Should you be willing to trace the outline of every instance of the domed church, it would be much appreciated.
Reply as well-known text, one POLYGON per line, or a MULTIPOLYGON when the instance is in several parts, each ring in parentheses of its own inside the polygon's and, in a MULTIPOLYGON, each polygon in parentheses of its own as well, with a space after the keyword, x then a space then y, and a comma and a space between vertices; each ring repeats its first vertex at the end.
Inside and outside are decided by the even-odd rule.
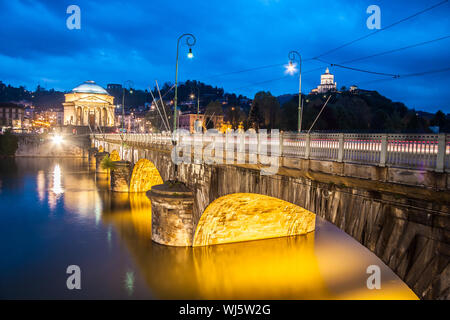
POLYGON ((106 90, 91 80, 89 80, 72 89, 70 93, 65 94, 64 111, 64 125, 85 126, 90 126, 92 129, 98 127, 113 127, 115 124, 115 116, 114 112, 115 108, 113 104, 114 97, 108 94, 106 90))

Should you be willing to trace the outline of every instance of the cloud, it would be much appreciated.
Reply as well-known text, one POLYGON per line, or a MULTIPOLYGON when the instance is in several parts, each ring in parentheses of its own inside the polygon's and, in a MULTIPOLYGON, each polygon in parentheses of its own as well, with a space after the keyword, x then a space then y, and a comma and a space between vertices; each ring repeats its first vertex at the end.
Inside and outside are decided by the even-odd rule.
MULTIPOLYGON (((320 66, 320 70, 303 74, 303 91, 309 91, 319 83, 321 70, 327 65, 311 58, 371 32, 366 26, 366 7, 373 3, 369 1, 350 2, 341 0, 301 1, 296 0, 222 1, 215 0, 167 1, 96 1, 78 0, 76 4, 81 8, 81 30, 68 30, 65 23, 68 16, 66 9, 73 1, 45 1, 19 0, 0 3, 0 17, 3 26, 0 30, 0 78, 3 82, 35 88, 37 84, 67 90, 87 79, 93 79, 100 84, 121 83, 131 78, 136 86, 142 88, 153 86, 155 78, 161 82, 174 80, 177 37, 186 32, 195 33, 197 42, 193 49, 196 59, 186 60, 187 46, 183 42, 180 48, 179 80, 197 79, 222 87, 230 91, 240 87, 238 92, 252 97, 258 90, 267 90, 277 94, 296 92, 298 83, 295 76, 252 86, 246 85, 284 77, 283 66, 210 78, 214 75, 261 66, 286 63, 288 51, 297 50, 302 54, 304 72, 320 66)), ((450 23, 447 17, 450 5, 445 5, 363 40, 324 56, 324 60, 336 63, 393 49, 450 34, 450 23)), ((366 89, 375 89, 393 100, 405 102, 409 107, 434 111, 440 109, 450 112, 447 102, 450 72, 426 76, 373 83, 366 89)), ((450 39, 396 53, 351 63, 351 67, 397 74, 405 74, 449 67, 448 54, 450 39)), ((408 16, 429 6, 420 1, 391 1, 383 0, 376 3, 381 7, 382 27, 408 16)), ((333 67, 333 71, 339 86, 363 83, 383 77, 333 67)))

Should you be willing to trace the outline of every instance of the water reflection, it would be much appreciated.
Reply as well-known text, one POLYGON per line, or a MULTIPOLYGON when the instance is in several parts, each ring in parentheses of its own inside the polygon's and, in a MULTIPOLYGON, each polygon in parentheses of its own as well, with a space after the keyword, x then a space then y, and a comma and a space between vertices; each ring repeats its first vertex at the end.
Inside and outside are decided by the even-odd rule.
POLYGON ((317 235, 328 230, 330 224, 320 220, 317 231, 306 235, 193 248, 167 247, 152 242, 150 237, 151 227, 151 203, 142 192, 130 195, 128 203, 125 196, 121 197, 122 205, 114 203, 115 210, 111 210, 103 216, 105 224, 113 224, 121 239, 125 243, 148 286, 157 298, 168 299, 333 299, 344 298, 357 299, 390 298, 401 299, 416 298, 411 290, 384 266, 383 273, 390 273, 384 279, 382 290, 375 292, 366 288, 366 280, 365 267, 372 262, 382 263, 379 260, 353 240, 344 235, 344 241, 336 241, 343 236, 332 232, 316 241, 317 235))
POLYGON ((45 197, 45 177, 44 172, 43 170, 39 170, 37 176, 37 189, 39 201, 42 203, 44 201, 45 197))
POLYGON ((54 194, 58 196, 59 195, 63 193, 64 191, 61 184, 61 169, 59 164, 56 164, 54 168, 53 177, 53 186, 52 190, 54 194))
POLYGON ((0 267, 1 286, 0 296, 26 298, 72 298, 73 293, 65 289, 65 269, 68 264, 80 264, 84 271, 83 290, 79 294, 84 298, 161 298, 184 299, 317 299, 416 298, 410 289, 370 252, 334 226, 320 219, 316 220, 316 231, 307 235, 192 248, 162 246, 151 241, 151 204, 144 193, 111 193, 107 178, 97 179, 95 172, 89 172, 87 161, 47 159, 19 159, 19 173, 0 172, 3 190, 0 194, 0 237, 7 250, 0 252, 5 258, 0 267), (382 269, 382 290, 368 290, 366 269, 369 264, 379 264, 382 269), (54 210, 55 214, 49 217, 48 210, 54 210))

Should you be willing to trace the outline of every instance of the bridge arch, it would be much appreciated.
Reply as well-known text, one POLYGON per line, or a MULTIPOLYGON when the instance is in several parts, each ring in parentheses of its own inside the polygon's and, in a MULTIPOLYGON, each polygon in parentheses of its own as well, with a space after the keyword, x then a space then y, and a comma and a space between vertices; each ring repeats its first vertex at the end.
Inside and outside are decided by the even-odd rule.
POLYGON ((118 151, 114 149, 114 150, 111 151, 110 155, 110 159, 113 161, 120 161, 121 159, 118 151))
POLYGON ((314 231, 315 227, 315 214, 301 207, 280 199, 260 194, 250 193, 233 193, 221 197, 210 203, 201 216, 196 229, 193 242, 193 246, 200 246, 271 238, 289 236, 304 234, 314 231))
POLYGON ((154 163, 147 159, 140 159, 134 166, 130 182, 130 192, 145 192, 151 189, 155 185, 162 184, 163 180, 159 172, 154 163))

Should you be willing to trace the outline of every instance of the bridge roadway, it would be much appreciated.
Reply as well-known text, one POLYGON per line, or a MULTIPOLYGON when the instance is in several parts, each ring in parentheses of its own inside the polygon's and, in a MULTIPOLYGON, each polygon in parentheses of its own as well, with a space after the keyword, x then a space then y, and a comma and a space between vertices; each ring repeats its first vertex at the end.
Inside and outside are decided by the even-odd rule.
MULTIPOLYGON (((195 230, 199 229, 203 214, 209 205, 231 195, 241 193, 272 197, 294 204, 326 219, 350 235, 373 252, 410 286, 420 298, 433 299, 450 299, 450 268, 449 264, 450 248, 450 178, 448 173, 449 139, 444 135, 401 136, 381 135, 377 137, 349 135, 288 135, 267 139, 256 136, 244 137, 245 145, 241 147, 230 142, 230 138, 223 135, 216 137, 224 145, 225 153, 210 153, 209 164, 204 162, 195 163, 195 152, 204 153, 212 138, 203 136, 200 149, 192 148, 189 154, 180 152, 179 156, 185 158, 176 171, 172 158, 171 136, 162 134, 144 135, 133 134, 123 135, 91 135, 93 145, 110 153, 119 152, 121 159, 131 162, 130 181, 136 173, 132 166, 144 158, 153 165, 163 181, 177 179, 187 185, 194 194, 192 240, 195 244, 195 230), (244 151, 255 150, 250 144, 256 144, 257 163, 249 163, 250 158, 244 151), (261 174, 275 162, 277 169, 276 174, 261 174), (245 163, 238 163, 239 149, 244 152, 245 163), (279 140, 281 146, 273 148, 271 141, 279 140), (227 151, 234 151, 232 157, 227 160, 227 151), (270 145, 263 148, 258 147, 262 142, 270 145)), ((209 226, 208 231, 218 235, 206 235, 206 244, 222 234, 235 234, 229 212, 223 207, 224 212, 216 212, 213 220, 220 221, 220 225, 209 226)), ((178 137, 178 147, 190 140, 192 136, 178 137)), ((235 143, 240 137, 233 137, 235 143)))

